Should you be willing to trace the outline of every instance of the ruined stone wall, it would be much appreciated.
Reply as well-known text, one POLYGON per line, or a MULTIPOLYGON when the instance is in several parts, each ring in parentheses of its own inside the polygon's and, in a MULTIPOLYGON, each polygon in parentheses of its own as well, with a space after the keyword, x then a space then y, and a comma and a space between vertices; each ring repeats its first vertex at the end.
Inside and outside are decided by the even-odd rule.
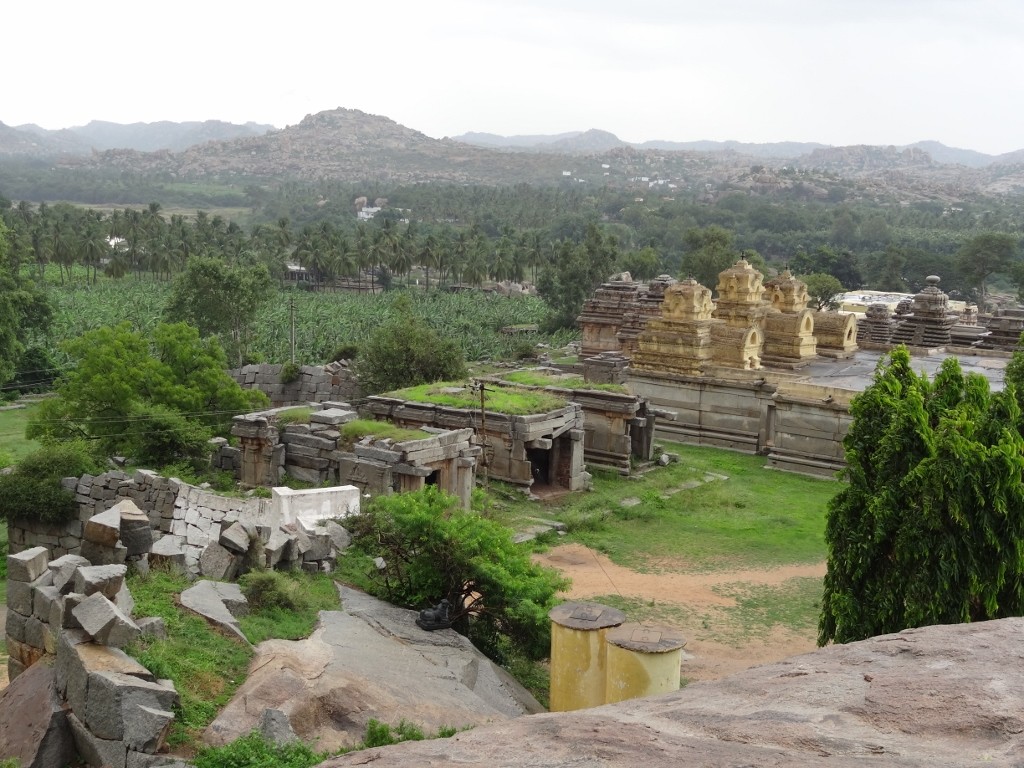
POLYGON ((652 406, 671 416, 657 420, 657 438, 695 445, 706 445, 767 456, 771 466, 782 470, 829 476, 846 467, 842 441, 851 422, 848 403, 852 393, 803 383, 771 382, 754 374, 734 379, 682 376, 645 371, 635 371, 630 374, 629 384, 632 390, 648 400, 652 406))
POLYGON ((282 365, 260 364, 249 365, 230 371, 230 375, 242 386, 249 389, 258 389, 266 394, 274 407, 302 404, 313 402, 319 403, 329 401, 349 401, 359 397, 359 385, 358 380, 346 361, 338 361, 324 366, 302 366, 297 380, 286 384, 281 382, 282 365))
POLYGON ((256 525, 270 525, 272 514, 268 500, 254 498, 244 499, 221 496, 173 478, 162 477, 149 470, 136 470, 132 475, 115 470, 98 476, 86 475, 78 479, 65 479, 65 487, 75 492, 79 507, 78 519, 61 524, 46 524, 35 521, 16 520, 9 523, 10 552, 15 553, 38 546, 46 547, 53 559, 67 554, 82 555, 83 525, 96 514, 112 507, 126 498, 131 499, 149 518, 152 529, 168 537, 185 552, 186 565, 190 571, 197 572, 200 555, 209 543, 217 541, 223 522, 241 522, 256 525))

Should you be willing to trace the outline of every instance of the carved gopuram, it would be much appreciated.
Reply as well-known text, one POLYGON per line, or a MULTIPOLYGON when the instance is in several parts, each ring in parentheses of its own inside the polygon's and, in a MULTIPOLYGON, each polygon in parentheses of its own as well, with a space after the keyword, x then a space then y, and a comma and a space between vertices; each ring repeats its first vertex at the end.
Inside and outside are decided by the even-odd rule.
POLYGON ((660 316, 649 320, 644 330, 637 338, 637 352, 633 355, 631 366, 633 370, 663 372, 687 375, 699 375, 712 356, 712 341, 711 330, 715 322, 712 317, 714 306, 711 300, 711 291, 691 278, 669 286, 665 290, 660 316))
MULTIPOLYGON (((620 351, 619 331, 626 313, 636 306, 643 285, 630 280, 622 279, 608 282, 601 285, 584 305, 582 312, 577 320, 582 330, 580 359, 586 359, 607 352, 616 352, 620 351)), ((621 277, 628 278, 628 273, 624 273, 621 277)))
POLYGON ((857 340, 859 345, 866 348, 887 349, 891 343, 892 334, 895 324, 888 306, 883 303, 874 303, 867 307, 864 318, 858 324, 857 340))
POLYGON ((638 339, 650 319, 661 316, 661 306, 665 296, 665 292, 668 287, 677 283, 675 279, 667 275, 661 275, 651 281, 638 295, 635 303, 626 309, 618 335, 621 350, 623 355, 628 358, 632 358, 639 348, 638 339))
POLYGON ((717 287, 718 299, 714 313, 715 322, 712 328, 712 357, 714 365, 741 370, 758 370, 761 366, 761 354, 764 341, 764 321, 771 312, 771 306, 762 298, 765 292, 762 273, 755 269, 745 260, 741 259, 732 267, 721 272, 717 287))
POLYGON ((766 294, 771 310, 764 320, 764 345, 761 358, 764 363, 780 367, 796 368, 809 362, 816 357, 817 342, 813 312, 806 307, 809 299, 806 284, 794 278, 787 268, 781 275, 765 283, 766 294))
POLYGON ((911 311, 900 318, 892 334, 892 343, 920 349, 930 349, 943 348, 951 343, 951 330, 957 319, 956 315, 950 312, 948 306, 948 297, 938 288, 939 276, 931 275, 926 278, 927 286, 914 297, 911 311))

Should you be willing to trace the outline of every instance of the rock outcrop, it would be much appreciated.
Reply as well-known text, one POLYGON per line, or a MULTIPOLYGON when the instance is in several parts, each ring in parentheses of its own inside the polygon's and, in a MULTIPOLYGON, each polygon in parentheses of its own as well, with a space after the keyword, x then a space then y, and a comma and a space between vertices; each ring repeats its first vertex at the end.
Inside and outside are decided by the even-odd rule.
POLYGON ((515 680, 476 650, 467 639, 450 629, 427 632, 415 626, 416 612, 389 605, 352 589, 341 588, 343 611, 322 612, 318 629, 305 641, 270 640, 260 644, 250 667, 250 675, 203 737, 211 745, 222 745, 261 727, 266 710, 278 710, 301 740, 316 743, 321 750, 355 745, 362 739, 370 718, 393 724, 405 719, 432 733, 442 726, 477 726, 543 710, 515 680))
POLYGON ((537 715, 461 733, 449 739, 402 744, 327 760, 320 768, 372 764, 377 768, 393 766, 606 766, 648 768, 661 765, 806 767, 811 765, 846 766, 905 766, 1020 765, 1024 759, 1024 666, 1020 640, 1024 633, 1024 619, 1017 618, 983 623, 922 628, 831 648, 757 668, 720 681, 693 684, 672 694, 564 714, 537 715))

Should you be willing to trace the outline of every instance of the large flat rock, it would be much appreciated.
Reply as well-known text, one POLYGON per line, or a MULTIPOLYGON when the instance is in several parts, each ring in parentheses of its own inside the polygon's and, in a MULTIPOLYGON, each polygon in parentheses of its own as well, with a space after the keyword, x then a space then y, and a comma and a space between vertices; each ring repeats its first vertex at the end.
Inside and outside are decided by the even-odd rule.
POLYGON ((266 708, 284 712, 297 736, 327 750, 357 744, 363 737, 370 718, 396 725, 402 718, 432 732, 443 726, 474 726, 507 720, 542 708, 509 676, 453 630, 426 632, 415 626, 416 612, 389 605, 357 591, 341 588, 343 611, 321 612, 319 628, 305 641, 270 640, 259 645, 247 680, 203 736, 208 745, 221 745, 258 728, 266 708))
POLYGON ((800 768, 815 765, 849 768, 873 765, 920 767, 981 765, 1018 766, 1024 761, 1024 621, 1018 618, 983 623, 923 628, 826 649, 746 671, 727 679, 693 684, 671 694, 569 713, 536 715, 476 729, 448 739, 402 744, 327 760, 320 768, 373 764, 375 768, 406 766, 554 767, 583 765, 640 768, 665 765, 800 768))

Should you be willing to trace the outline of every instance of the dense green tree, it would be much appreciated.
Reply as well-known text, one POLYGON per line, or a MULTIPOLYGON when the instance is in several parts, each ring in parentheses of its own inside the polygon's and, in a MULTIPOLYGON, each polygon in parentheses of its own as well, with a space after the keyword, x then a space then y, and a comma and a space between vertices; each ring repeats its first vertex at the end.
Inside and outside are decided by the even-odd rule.
POLYGON ((873 383, 850 404, 853 421, 844 440, 848 485, 830 501, 826 530, 828 562, 819 628, 819 643, 847 642, 918 626, 990 619, 1024 614, 1024 557, 1020 554, 1024 533, 1024 443, 1021 433, 1021 409, 1012 391, 990 394, 986 378, 973 374, 963 375, 955 358, 946 359, 934 382, 913 372, 908 351, 900 346, 878 365, 873 383))
POLYGON ((806 283, 810 300, 809 304, 810 308, 818 310, 835 310, 839 308, 840 302, 838 296, 845 290, 840 281, 830 274, 814 273, 814 274, 797 276, 799 279, 806 283))
POLYGON ((418 610, 448 599, 457 630, 468 635, 493 656, 499 654, 504 640, 531 659, 547 657, 550 646, 550 621, 547 614, 555 604, 557 591, 567 584, 555 571, 533 564, 528 551, 512 543, 511 530, 473 511, 462 510, 457 500, 429 486, 420 492, 378 496, 353 523, 355 545, 369 554, 382 557, 388 566, 378 574, 379 592, 390 601, 418 610))
POLYGON ((402 294, 392 303, 390 320, 383 324, 360 349, 356 367, 362 390, 368 395, 436 381, 464 379, 467 375, 464 354, 455 342, 442 338, 422 321, 414 316, 410 299, 402 294))
POLYGON ((26 429, 29 437, 60 441, 79 439, 95 440, 101 452, 125 454, 141 462, 163 465, 177 459, 201 459, 206 441, 213 432, 227 434, 232 416, 267 404, 266 397, 256 390, 244 390, 226 373, 226 358, 215 337, 201 339, 196 329, 184 324, 158 325, 150 338, 131 331, 126 323, 116 327, 103 327, 89 332, 64 346, 73 364, 55 383, 56 397, 43 401, 26 429))
POLYGON ((273 282, 265 265, 256 263, 229 265, 218 259, 210 257, 192 257, 174 283, 171 295, 165 308, 165 315, 169 320, 185 322, 198 328, 201 335, 217 334, 239 366, 243 363, 252 326, 261 308, 273 294, 273 282))
POLYGON ((956 255, 956 264, 966 283, 977 291, 978 303, 982 310, 986 310, 987 280, 995 273, 1012 271, 1020 240, 1018 236, 1002 233, 989 232, 975 236, 965 242, 956 255))
POLYGON ((0 221, 0 384, 6 383, 13 377, 20 358, 30 337, 45 332, 49 325, 51 314, 50 305, 44 294, 37 290, 32 283, 7 271, 7 254, 11 246, 6 227, 0 221))
POLYGON ((615 270, 620 255, 617 240, 612 236, 607 236, 594 224, 587 227, 583 241, 577 245, 566 239, 559 244, 550 263, 541 271, 538 281, 538 290, 553 310, 546 324, 549 329, 572 327, 581 311, 584 303, 598 286, 607 280, 615 270))

